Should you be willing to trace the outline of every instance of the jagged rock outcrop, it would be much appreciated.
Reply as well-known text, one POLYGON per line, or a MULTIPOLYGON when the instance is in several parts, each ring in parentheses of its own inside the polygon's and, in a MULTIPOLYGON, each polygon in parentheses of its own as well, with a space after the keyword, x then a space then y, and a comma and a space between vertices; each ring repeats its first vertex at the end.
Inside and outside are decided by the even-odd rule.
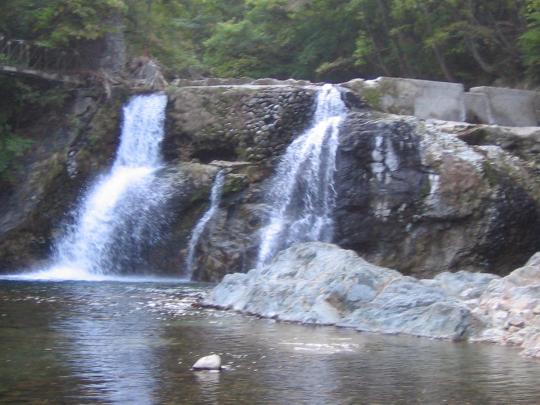
POLYGON ((131 60, 127 67, 127 75, 133 87, 141 91, 161 91, 165 89, 168 84, 157 61, 147 57, 138 57, 131 60))
MULTIPOLYGON (((533 129, 425 121, 414 117, 393 115, 370 110, 352 91, 341 89, 350 111, 341 128, 336 171, 337 200, 334 241, 342 247, 352 249, 375 264, 394 268, 404 273, 430 277, 445 271, 489 271, 504 275, 524 263, 540 246, 538 131, 533 129)), ((196 251, 195 279, 218 281, 227 273, 252 269, 257 254, 259 231, 266 221, 269 209, 264 196, 274 169, 289 143, 311 123, 317 86, 306 82, 276 81, 272 79, 229 81, 207 79, 199 82, 178 81, 166 89, 169 98, 163 154, 169 167, 163 174, 173 176, 179 188, 170 205, 167 233, 145 254, 154 265, 154 272, 182 274, 190 231, 207 207, 212 180, 219 168, 227 169, 221 206, 205 229, 196 251)), ((47 258, 54 239, 85 185, 112 161, 119 133, 120 107, 133 90, 116 85, 110 99, 81 92, 65 120, 55 125, 39 143, 40 147, 24 157, 15 190, 0 197, 5 209, 0 218, 0 271, 13 271, 47 258)), ((36 125, 35 133, 45 133, 36 125)))
MULTIPOLYGON (((335 242, 344 247, 354 249, 374 263, 395 268, 408 274, 431 276, 446 270, 495 271, 503 275, 523 263, 540 245, 538 207, 539 185, 527 156, 494 145, 472 145, 459 139, 465 129, 478 126, 446 126, 435 122, 427 124, 419 119, 378 113, 368 110, 350 93, 343 94, 352 110, 341 129, 337 162, 336 183, 338 195, 335 242)), ((208 280, 219 280, 223 274, 236 270, 246 271, 252 266, 257 250, 259 229, 265 220, 268 210, 264 200, 264 192, 274 165, 288 144, 309 122, 314 89, 273 84, 259 87, 253 84, 182 87, 173 92, 171 99, 165 152, 169 159, 198 160, 205 163, 215 159, 248 161, 251 165, 236 172, 238 182, 235 190, 227 195, 200 243, 196 276, 208 280)))
POLYGON ((352 112, 342 127, 337 162, 336 183, 339 197, 336 212, 337 223, 335 241, 340 246, 353 249, 374 263, 395 268, 405 273, 432 276, 443 271, 472 270, 490 271, 505 274, 523 263, 539 246, 540 224, 538 214, 539 182, 527 162, 495 145, 474 146, 461 141, 454 133, 445 132, 435 124, 429 124, 414 118, 352 112))
POLYGON ((205 299, 203 304, 276 319, 306 323, 338 325, 367 332, 401 334, 457 340, 465 339, 521 346, 525 355, 540 356, 540 254, 536 254, 526 265, 503 278, 493 275, 478 273, 442 273, 433 279, 421 279, 405 276, 396 271, 370 264, 351 251, 344 250, 334 245, 315 242, 293 245, 277 255, 270 264, 243 274, 229 274, 205 299))

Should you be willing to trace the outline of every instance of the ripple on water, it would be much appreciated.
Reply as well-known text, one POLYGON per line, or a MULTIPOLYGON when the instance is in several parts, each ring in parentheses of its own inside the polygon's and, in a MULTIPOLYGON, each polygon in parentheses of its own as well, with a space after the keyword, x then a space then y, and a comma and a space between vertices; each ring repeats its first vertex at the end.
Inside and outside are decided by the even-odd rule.
POLYGON ((86 282, 44 282, 12 280, 0 282, 0 395, 4 402, 99 403, 224 403, 247 404, 456 403, 538 403, 540 396, 540 362, 521 358, 510 348, 480 344, 459 344, 409 337, 381 336, 328 327, 303 326, 243 316, 233 313, 191 307, 197 298, 207 290, 206 286, 166 283, 123 283, 116 281, 86 282), (189 368, 199 357, 216 352, 222 356, 225 369, 223 373, 193 373, 189 368))

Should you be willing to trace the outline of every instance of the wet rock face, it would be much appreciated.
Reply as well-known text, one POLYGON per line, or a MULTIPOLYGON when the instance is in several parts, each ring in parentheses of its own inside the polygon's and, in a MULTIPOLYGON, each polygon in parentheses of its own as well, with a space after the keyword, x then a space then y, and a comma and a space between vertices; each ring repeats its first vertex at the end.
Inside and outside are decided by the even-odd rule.
POLYGON ((352 112, 341 129, 336 178, 338 195, 335 242, 342 247, 353 249, 374 263, 395 268, 407 274, 430 276, 449 270, 493 271, 503 275, 524 262, 540 245, 537 194, 539 188, 534 175, 523 161, 497 146, 471 146, 435 126, 426 125, 420 121, 410 118, 352 112))
POLYGON ((26 135, 36 138, 33 146, 22 158, 13 174, 15 187, 10 193, 0 193, 0 272, 10 272, 33 265, 50 257, 53 240, 62 232, 64 224, 70 220, 68 214, 80 197, 81 190, 112 162, 118 139, 120 108, 126 96, 125 92, 119 89, 108 99, 99 90, 85 89, 77 92, 73 98, 68 98, 64 107, 64 114, 36 118, 35 124, 25 130, 26 135))
MULTIPOLYGON (((339 246, 356 251, 375 264, 394 268, 405 273, 430 277, 445 271, 487 271, 506 274, 526 261, 540 246, 540 222, 538 207, 540 192, 538 130, 520 129, 425 121, 412 117, 384 114, 365 109, 363 103, 350 91, 342 95, 351 112, 341 127, 336 174, 337 201, 334 240, 339 246)), ((226 171, 222 200, 219 208, 201 236, 196 252, 194 277, 199 280, 218 281, 227 273, 251 270, 257 255, 260 228, 265 224, 269 210, 265 196, 274 168, 290 142, 311 124, 316 87, 305 83, 263 81, 258 83, 234 85, 224 82, 168 88, 169 99, 163 153, 168 165, 165 175, 172 177, 178 189, 169 207, 168 228, 159 241, 145 255, 154 273, 182 274, 190 232, 207 207, 213 178, 221 167, 226 171)), ((129 97, 129 89, 116 89, 111 99, 83 92, 71 107, 69 117, 48 135, 22 164, 16 189, 0 196, 1 207, 9 207, 0 214, 0 270, 12 271, 48 257, 54 237, 60 233, 67 214, 81 196, 81 189, 112 162, 118 139, 122 103, 129 97)))
MULTIPOLYGON (((218 282, 225 274, 236 271, 247 271, 252 267, 257 254, 260 227, 265 216, 264 193, 265 182, 272 173, 272 168, 289 144, 310 122, 316 89, 312 87, 285 85, 273 82, 268 84, 244 85, 234 86, 218 83, 213 86, 189 86, 177 88, 171 91, 167 114, 167 129, 163 147, 164 156, 169 162, 184 161, 194 161, 213 168, 224 167, 226 174, 221 205, 205 228, 196 250, 194 279, 218 282), (230 162, 243 162, 236 165, 230 162)), ((182 271, 186 254, 186 245, 194 225, 207 208, 211 180, 206 189, 200 189, 192 199, 181 203, 183 212, 173 226, 171 240, 175 242, 174 259, 168 259, 167 268, 182 271)), ((167 256, 166 250, 161 251, 167 256)))
POLYGON ((336 211, 336 230, 335 239, 339 245, 364 252, 379 252, 385 257, 395 249, 395 242, 406 239, 408 220, 420 210, 422 199, 429 189, 429 176, 422 164, 419 149, 420 140, 409 123, 403 122, 375 121, 370 113, 354 113, 349 115, 340 132, 340 143, 337 159, 336 185, 338 197, 336 211))

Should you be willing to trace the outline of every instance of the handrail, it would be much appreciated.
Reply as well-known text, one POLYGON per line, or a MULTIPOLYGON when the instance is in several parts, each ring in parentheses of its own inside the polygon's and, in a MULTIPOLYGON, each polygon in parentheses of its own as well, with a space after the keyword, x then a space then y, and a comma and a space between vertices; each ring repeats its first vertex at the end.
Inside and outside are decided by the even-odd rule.
POLYGON ((81 59, 79 53, 74 50, 68 50, 57 48, 50 48, 30 41, 18 39, 10 39, 0 33, 0 65, 5 65, 20 68, 31 69, 45 72, 63 74, 75 71, 81 67, 81 59))

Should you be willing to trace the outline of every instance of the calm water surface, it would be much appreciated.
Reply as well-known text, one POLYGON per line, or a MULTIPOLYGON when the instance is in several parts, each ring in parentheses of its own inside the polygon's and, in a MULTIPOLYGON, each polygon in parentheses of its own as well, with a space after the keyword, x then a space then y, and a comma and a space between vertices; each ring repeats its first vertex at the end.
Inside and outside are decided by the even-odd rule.
POLYGON ((310 327, 263 320, 220 311, 195 309, 190 304, 209 287, 198 285, 166 283, 0 281, 0 399, 1 403, 94 404, 390 404, 468 404, 540 404, 540 361, 520 358, 516 350, 485 344, 460 344, 405 337, 380 336, 329 327, 310 327), (220 353, 228 369, 220 373, 190 371, 190 366, 200 357, 213 352, 220 353))

